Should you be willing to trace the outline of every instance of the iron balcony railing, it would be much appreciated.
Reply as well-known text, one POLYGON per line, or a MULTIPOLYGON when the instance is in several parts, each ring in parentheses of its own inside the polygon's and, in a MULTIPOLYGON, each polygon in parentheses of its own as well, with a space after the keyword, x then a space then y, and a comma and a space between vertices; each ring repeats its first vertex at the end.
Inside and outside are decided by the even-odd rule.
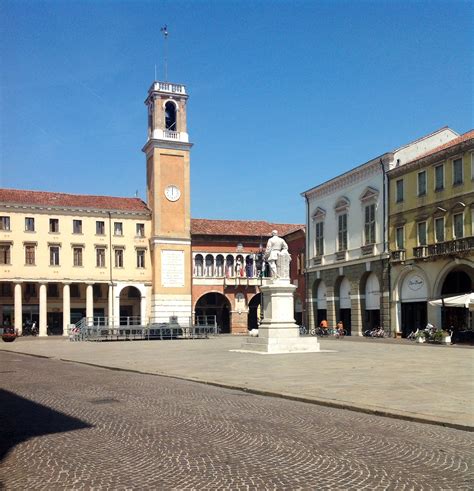
POLYGON ((426 245, 420 246, 413 248, 413 254, 415 258, 426 258, 430 257, 432 258, 449 255, 462 254, 474 250, 474 235, 469 237, 467 237, 426 245))
POLYGON ((392 261, 396 262, 399 261, 404 261, 406 257, 406 250, 404 249, 398 249, 400 250, 395 250, 391 252, 391 257, 392 261))

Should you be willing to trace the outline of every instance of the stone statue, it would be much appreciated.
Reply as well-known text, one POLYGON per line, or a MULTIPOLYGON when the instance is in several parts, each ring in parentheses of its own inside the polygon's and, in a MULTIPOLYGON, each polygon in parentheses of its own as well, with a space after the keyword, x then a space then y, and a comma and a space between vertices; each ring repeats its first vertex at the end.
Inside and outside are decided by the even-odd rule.
POLYGON ((272 231, 272 237, 268 240, 265 252, 265 258, 270 267, 271 277, 276 279, 281 278, 289 279, 289 263, 291 259, 290 255, 288 252, 288 246, 284 239, 278 236, 278 232, 275 230, 272 231))

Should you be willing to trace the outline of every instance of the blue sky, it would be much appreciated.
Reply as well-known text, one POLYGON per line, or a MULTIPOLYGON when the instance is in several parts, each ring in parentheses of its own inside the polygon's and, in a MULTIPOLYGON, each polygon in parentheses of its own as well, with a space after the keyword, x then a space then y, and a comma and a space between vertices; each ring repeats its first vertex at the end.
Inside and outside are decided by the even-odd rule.
POLYGON ((159 27, 169 25, 169 80, 185 84, 189 93, 188 122, 191 141, 192 216, 198 218, 249 219, 304 223, 305 209, 301 192, 372 158, 446 125, 461 133, 473 128, 472 3, 460 1, 225 1, 65 1, 2 1, 0 5, 0 187, 122 196, 145 196, 145 157, 141 151, 146 139, 146 108, 143 103, 158 64, 158 78, 163 79, 163 44, 159 27))

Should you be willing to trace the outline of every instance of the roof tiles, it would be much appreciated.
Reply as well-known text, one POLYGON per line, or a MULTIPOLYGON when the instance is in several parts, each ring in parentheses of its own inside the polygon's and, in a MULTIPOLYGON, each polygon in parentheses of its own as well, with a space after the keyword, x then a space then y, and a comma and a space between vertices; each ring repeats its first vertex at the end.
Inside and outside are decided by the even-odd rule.
POLYGON ((429 156, 450 148, 471 139, 474 139, 474 129, 467 132, 452 140, 432 149, 425 153, 416 157, 416 158, 406 164, 410 164, 411 162, 415 162, 419 160, 429 156))
POLYGON ((83 195, 51 192, 9 189, 0 189, 0 203, 8 203, 22 205, 54 207, 79 208, 97 209, 102 211, 110 210, 149 213, 150 211, 145 203, 139 198, 128 198, 105 196, 83 195))
POLYGON ((279 235, 282 236, 299 230, 304 229, 304 225, 298 224, 279 224, 263 221, 220 220, 198 219, 192 219, 191 224, 191 231, 192 235, 209 235, 232 236, 271 236, 273 230, 277 230, 279 235))

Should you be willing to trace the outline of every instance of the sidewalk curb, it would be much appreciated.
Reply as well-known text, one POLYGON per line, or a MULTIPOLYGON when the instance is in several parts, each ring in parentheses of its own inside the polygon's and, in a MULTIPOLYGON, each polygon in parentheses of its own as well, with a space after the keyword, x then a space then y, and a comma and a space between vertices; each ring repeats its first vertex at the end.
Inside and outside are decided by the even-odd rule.
POLYGON ((256 389, 217 382, 166 374, 158 372, 151 372, 115 367, 106 366, 92 363, 60 358, 53 358, 63 362, 75 363, 102 369, 163 377, 197 383, 226 389, 239 391, 251 394, 277 398, 327 407, 348 410, 365 414, 373 415, 406 421, 445 427, 463 431, 474 432, 474 426, 465 425, 404 414, 389 411, 381 409, 375 409, 328 400, 307 398, 293 395, 256 389))

